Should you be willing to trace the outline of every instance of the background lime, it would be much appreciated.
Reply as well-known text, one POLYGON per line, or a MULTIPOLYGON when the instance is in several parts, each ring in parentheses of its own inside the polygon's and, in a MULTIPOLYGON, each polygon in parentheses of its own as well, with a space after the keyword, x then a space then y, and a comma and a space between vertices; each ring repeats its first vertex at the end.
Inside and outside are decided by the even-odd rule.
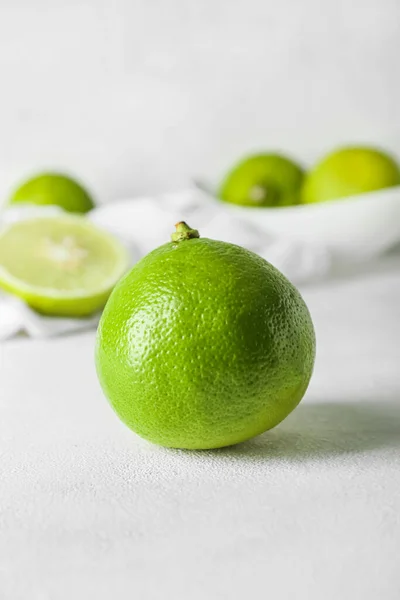
POLYGON ((96 356, 97 371, 105 394, 122 421, 144 438, 165 446, 193 449, 215 448, 241 442, 275 426, 287 416, 302 399, 311 377, 315 353, 314 330, 308 310, 298 291, 278 270, 257 255, 238 246, 209 239, 192 237, 196 233, 180 223, 174 240, 149 253, 116 286, 104 310, 97 335, 96 356))
POLYGON ((261 154, 247 158, 234 167, 224 180, 219 191, 219 197, 226 202, 246 206, 261 207, 259 206, 269 207, 293 205, 299 202, 301 187, 304 175, 303 169, 291 160, 279 154, 261 154))
POLYGON ((94 207, 94 203, 90 195, 78 182, 66 175, 54 173, 44 173, 31 178, 14 191, 9 201, 12 204, 21 202, 42 205, 56 205, 69 212, 86 213, 94 207))
POLYGON ((338 150, 328 155, 307 174, 302 192, 302 202, 307 203, 314 203, 363 193, 393 186, 400 185, 400 169, 394 159, 387 154, 374 148, 358 147, 346 147, 338 150))

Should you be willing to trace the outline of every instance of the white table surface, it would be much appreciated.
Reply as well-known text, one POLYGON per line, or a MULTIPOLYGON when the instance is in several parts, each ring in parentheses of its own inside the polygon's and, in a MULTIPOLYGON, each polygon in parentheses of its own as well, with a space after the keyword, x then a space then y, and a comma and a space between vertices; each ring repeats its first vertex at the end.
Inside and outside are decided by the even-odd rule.
POLYGON ((399 556, 400 552, 400 262, 396 258, 376 272, 330 282, 324 286, 302 290, 316 322, 318 355, 315 373, 308 394, 297 410, 280 427, 250 442, 222 451, 188 452, 167 450, 147 444, 119 423, 104 399, 95 376, 93 361, 94 332, 47 341, 17 339, 0 346, 0 599, 5 600, 102 600, 117 599, 208 600, 258 598, 320 600, 397 600, 400 596, 399 556))

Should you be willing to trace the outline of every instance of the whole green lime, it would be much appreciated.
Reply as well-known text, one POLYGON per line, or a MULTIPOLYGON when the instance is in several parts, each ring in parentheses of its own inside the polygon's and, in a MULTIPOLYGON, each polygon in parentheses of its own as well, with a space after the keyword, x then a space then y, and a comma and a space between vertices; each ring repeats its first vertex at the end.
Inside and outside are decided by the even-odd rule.
POLYGON ((70 177, 62 174, 54 173, 44 173, 31 178, 14 191, 9 201, 10 204, 21 203, 29 203, 39 205, 56 205, 68 212, 85 213, 94 208, 94 203, 90 195, 82 186, 82 185, 70 177))
POLYGON ((400 168, 392 157, 378 149, 363 147, 347 147, 335 151, 327 156, 310 171, 305 180, 302 192, 302 202, 309 203, 322 202, 328 200, 342 198, 394 186, 400 184, 400 168))
POLYGON ((180 222, 171 241, 148 254, 116 286, 106 306, 99 325, 96 347, 96 366, 101 385, 112 406, 123 422, 144 438, 164 446, 191 449, 217 448, 244 441, 277 425, 297 406, 306 391, 312 372, 315 354, 315 337, 311 317, 299 292, 277 269, 257 255, 236 245, 199 237, 197 231, 180 222))
POLYGON ((277 207, 298 204, 300 197, 300 191, 304 176, 302 168, 291 160, 279 154, 259 154, 247 158, 234 167, 224 180, 219 191, 219 197, 226 202, 249 207, 277 207))

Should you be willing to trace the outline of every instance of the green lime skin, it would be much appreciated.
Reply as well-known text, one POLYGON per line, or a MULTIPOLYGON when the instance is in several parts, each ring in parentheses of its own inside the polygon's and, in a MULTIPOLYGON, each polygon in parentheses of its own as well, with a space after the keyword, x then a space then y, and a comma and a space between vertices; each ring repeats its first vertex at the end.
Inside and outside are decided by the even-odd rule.
POLYGON ((299 204, 300 199, 300 192, 304 177, 304 172, 302 168, 291 160, 279 154, 259 154, 247 158, 241 162, 230 172, 222 183, 218 195, 222 201, 248 207, 279 207, 299 204))
POLYGON ((21 203, 29 203, 39 205, 54 205, 58 206, 66 211, 74 213, 85 213, 91 210, 94 206, 93 200, 87 191, 77 182, 73 179, 65 175, 56 173, 44 173, 31 178, 14 191, 9 201, 10 204, 21 203))
POLYGON ((310 171, 306 177, 302 191, 302 203, 313 203, 342 198, 394 186, 400 185, 400 168, 393 158, 387 154, 374 148, 358 147, 347 147, 335 151, 327 156, 310 171))
POLYGON ((96 367, 101 386, 115 412, 125 424, 142 437, 162 446, 187 449, 209 449, 232 445, 253 437, 277 425, 298 405, 306 390, 312 373, 315 356, 315 335, 310 314, 299 292, 277 269, 257 255, 238 246, 205 238, 178 236, 173 241, 158 248, 142 259, 115 287, 105 308, 98 329, 96 345, 96 367))
POLYGON ((81 318, 91 316, 103 308, 110 294, 110 289, 94 294, 89 297, 77 298, 62 298, 47 296, 37 293, 33 290, 23 290, 19 287, 7 282, 0 281, 0 287, 10 293, 21 298, 33 309, 40 314, 47 316, 56 317, 81 318))

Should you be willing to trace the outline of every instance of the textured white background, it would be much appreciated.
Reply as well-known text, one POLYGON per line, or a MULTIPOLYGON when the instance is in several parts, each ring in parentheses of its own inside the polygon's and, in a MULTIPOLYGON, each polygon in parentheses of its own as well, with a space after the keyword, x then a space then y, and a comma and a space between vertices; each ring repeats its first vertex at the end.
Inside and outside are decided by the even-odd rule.
POLYGON ((357 140, 381 143, 400 152, 400 82, 398 64, 400 45, 400 4, 398 0, 208 0, 0 0, 0 197, 25 173, 43 165, 69 168, 82 176, 105 199, 146 190, 155 191, 185 184, 189 177, 204 173, 219 173, 242 153, 254 148, 282 148, 307 161, 339 142, 357 140))
POLYGON ((93 360, 93 333, 50 341, 15 340, 0 346, 0 600, 204 600, 272 598, 276 600, 398 600, 400 593, 399 557, 400 543, 400 396, 399 353, 400 259, 379 272, 332 282, 324 288, 303 290, 316 324, 318 352, 315 374, 306 398, 282 425, 252 441, 225 450, 206 452, 181 452, 158 448, 139 439, 118 421, 104 399, 95 376, 93 360))
MULTIPOLYGON (((215 600, 270 596, 277 600, 399 600, 398 558, 400 547, 400 379, 398 373, 400 284, 398 263, 379 272, 329 283, 325 288, 304 290, 316 323, 319 349, 314 379, 304 403, 277 430, 239 447, 212 453, 170 452, 148 445, 126 430, 111 413, 98 387, 93 366, 93 333, 41 343, 18 339, 0 347, 0 600, 170 599, 215 600)), ((266 147, 287 149, 307 161, 334 144, 350 140, 376 141, 400 151, 400 87, 399 70, 400 3, 396 0, 273 0, 89 0, 0 0, 0 199, 22 173, 45 165, 71 168, 91 184, 102 199, 184 185, 193 174, 219 172, 244 151, 266 147)))

